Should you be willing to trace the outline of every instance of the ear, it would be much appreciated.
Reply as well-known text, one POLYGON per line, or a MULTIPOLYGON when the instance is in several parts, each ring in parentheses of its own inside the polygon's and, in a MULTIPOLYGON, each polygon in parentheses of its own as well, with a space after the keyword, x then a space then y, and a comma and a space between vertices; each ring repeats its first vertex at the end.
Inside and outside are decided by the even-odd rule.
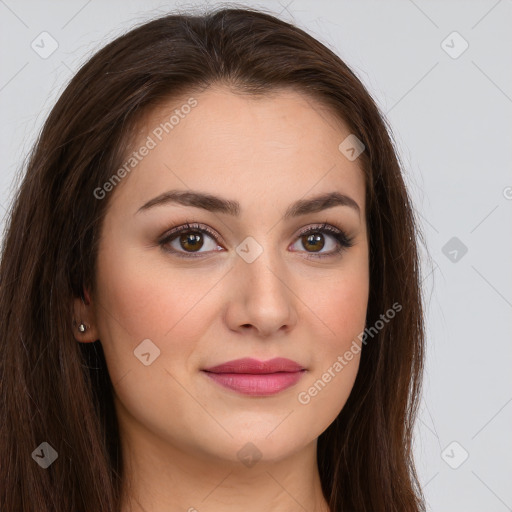
POLYGON ((96 325, 96 320, 94 306, 90 298, 90 294, 84 289, 84 294, 85 300, 82 298, 74 298, 73 301, 74 316, 72 324, 73 326, 73 335, 78 342, 87 343, 93 342, 99 339, 98 333, 96 325), (83 323, 86 327, 85 332, 81 332, 78 327, 83 323))

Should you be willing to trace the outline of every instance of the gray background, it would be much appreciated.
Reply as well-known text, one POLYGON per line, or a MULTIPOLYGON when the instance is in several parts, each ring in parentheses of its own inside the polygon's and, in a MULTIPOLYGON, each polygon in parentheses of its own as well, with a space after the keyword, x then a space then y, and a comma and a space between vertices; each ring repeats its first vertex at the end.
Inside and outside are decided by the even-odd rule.
MULTIPOLYGON (((430 511, 500 512, 512 509, 512 389, 511 382, 512 344, 512 174, 511 170, 512 58, 512 1, 345 1, 341 2, 287 0, 237 3, 265 8, 306 30, 340 55, 368 87, 391 125, 404 166, 404 171, 432 259, 423 258, 423 280, 428 332, 427 368, 420 416, 415 433, 415 456, 430 511)), ((0 1, 0 87, 1 129, 0 213, 3 228, 17 174, 47 114, 78 66, 99 48, 135 24, 175 8, 196 9, 209 4, 188 2, 70 0, 66 1, 0 1), (58 42, 57 50, 44 59, 30 45, 45 30, 58 42)))

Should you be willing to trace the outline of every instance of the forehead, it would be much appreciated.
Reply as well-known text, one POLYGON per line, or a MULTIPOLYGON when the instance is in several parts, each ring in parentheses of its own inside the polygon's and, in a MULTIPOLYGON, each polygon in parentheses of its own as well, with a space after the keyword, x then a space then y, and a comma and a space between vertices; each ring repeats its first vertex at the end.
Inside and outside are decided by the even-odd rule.
POLYGON ((169 189, 199 190, 239 200, 242 206, 252 204, 263 198, 286 204, 301 197, 336 190, 352 196, 364 211, 364 175, 358 160, 349 161, 337 147, 350 133, 348 126, 329 109, 308 95, 289 89, 275 90, 268 94, 258 96, 236 93, 225 87, 213 87, 205 91, 169 100, 147 114, 138 125, 136 134, 127 152, 125 160, 145 146, 150 148, 124 179, 116 194, 121 196, 115 201, 140 204, 169 189))

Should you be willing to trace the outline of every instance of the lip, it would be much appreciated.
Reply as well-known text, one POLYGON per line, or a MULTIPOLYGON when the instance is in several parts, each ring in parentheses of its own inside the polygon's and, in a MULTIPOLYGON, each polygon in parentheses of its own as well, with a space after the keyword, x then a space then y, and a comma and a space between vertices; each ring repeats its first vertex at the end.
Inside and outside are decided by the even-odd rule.
POLYGON ((226 362, 219 365, 204 369, 204 371, 215 373, 232 373, 255 374, 265 374, 281 372, 296 372, 306 369, 298 363, 289 359, 280 357, 265 361, 261 361, 251 358, 243 358, 226 362))
POLYGON ((297 362, 284 358, 276 358, 266 361, 261 361, 250 358, 244 358, 231 361, 202 370, 206 375, 220 385, 240 393, 253 396, 266 396, 278 393, 296 384, 307 370, 297 362))

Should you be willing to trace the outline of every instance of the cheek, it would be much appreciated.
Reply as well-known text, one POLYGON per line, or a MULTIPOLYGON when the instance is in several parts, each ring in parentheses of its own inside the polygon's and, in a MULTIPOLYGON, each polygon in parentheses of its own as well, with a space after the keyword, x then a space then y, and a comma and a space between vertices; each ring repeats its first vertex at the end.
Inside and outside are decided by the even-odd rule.
POLYGON ((182 269, 173 268, 165 263, 165 259, 153 261, 143 252, 128 248, 117 250, 112 246, 100 253, 98 259, 98 289, 99 293, 98 328, 105 354, 113 373, 118 373, 122 376, 129 368, 138 368, 141 364, 134 356, 134 352, 143 341, 149 339, 160 351, 159 357, 162 364, 169 356, 169 349, 172 345, 172 357, 185 360, 194 349, 194 340, 201 339, 201 333, 209 323, 208 315, 212 306, 205 295, 215 282, 212 276, 197 270, 192 270, 193 276, 182 269))
POLYGON ((99 307, 98 327, 108 369, 115 391, 119 414, 126 410, 140 421, 151 425, 154 430, 162 429, 161 434, 166 436, 166 429, 177 430, 182 426, 198 420, 194 416, 195 407, 190 407, 190 396, 180 383, 185 382, 189 371, 193 369, 193 355, 197 347, 197 341, 204 337, 204 331, 211 323, 206 314, 215 314, 208 310, 212 305, 205 294, 213 285, 205 275, 191 280, 186 271, 174 269, 164 263, 152 261, 139 251, 126 249, 117 251, 104 251, 98 258, 99 299, 103 307, 99 307), (162 421, 162 416, 173 415, 175 410, 180 410, 180 420, 171 428, 162 421), (143 353, 148 355, 145 365, 143 353))
POLYGON ((364 286, 363 289, 356 287, 350 288, 336 287, 330 291, 326 291, 324 297, 319 297, 320 307, 322 314, 322 319, 329 328, 327 338, 332 340, 333 343, 341 342, 363 330, 366 315, 368 296, 364 286))
POLYGON ((364 265, 351 267, 351 271, 340 272, 316 281, 314 291, 308 291, 308 303, 315 314, 311 317, 313 322, 318 325, 312 337, 315 341, 314 357, 311 374, 298 391, 297 400, 301 408, 305 408, 305 413, 316 417, 319 425, 326 427, 334 420, 344 406, 353 387, 358 371, 362 345, 359 337, 364 330, 367 310, 369 289, 368 274, 364 265))
POLYGON ((311 309, 315 314, 320 322, 319 333, 327 346, 338 349, 342 348, 361 332, 364 328, 366 317, 369 294, 369 277, 365 265, 361 265, 327 275, 323 278, 316 278, 313 287, 309 286, 303 296, 307 298, 306 304, 310 305, 311 309))

